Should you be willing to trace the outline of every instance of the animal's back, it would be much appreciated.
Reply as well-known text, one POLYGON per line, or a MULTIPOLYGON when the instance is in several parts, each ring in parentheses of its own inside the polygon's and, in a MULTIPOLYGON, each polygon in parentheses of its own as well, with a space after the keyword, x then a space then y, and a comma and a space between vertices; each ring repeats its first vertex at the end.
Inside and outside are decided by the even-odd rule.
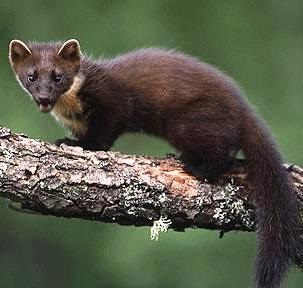
POLYGON ((126 86, 134 89, 139 92, 142 91, 142 97, 147 98, 151 98, 160 105, 164 103, 168 103, 173 106, 176 104, 185 104, 194 100, 207 98, 211 97, 222 98, 228 93, 231 97, 240 94, 237 84, 228 76, 212 66, 192 57, 173 50, 168 50, 156 48, 149 48, 134 51, 114 58, 107 62, 105 66, 108 74, 126 86))
POLYGON ((222 128, 231 126, 231 136, 236 131, 235 126, 241 125, 240 119, 246 110, 247 104, 234 80, 214 67, 190 56, 175 51, 155 48, 137 50, 117 57, 105 63, 105 68, 108 74, 127 91, 131 91, 131 97, 134 102, 134 107, 141 107, 141 110, 134 111, 134 121, 143 125, 142 129, 166 138, 176 147, 180 147, 182 140, 188 133, 183 133, 187 128, 186 124, 177 125, 182 119, 191 115, 191 120, 201 124, 206 119, 206 126, 210 119, 222 128), (174 133, 174 129, 178 129, 179 133, 174 133))

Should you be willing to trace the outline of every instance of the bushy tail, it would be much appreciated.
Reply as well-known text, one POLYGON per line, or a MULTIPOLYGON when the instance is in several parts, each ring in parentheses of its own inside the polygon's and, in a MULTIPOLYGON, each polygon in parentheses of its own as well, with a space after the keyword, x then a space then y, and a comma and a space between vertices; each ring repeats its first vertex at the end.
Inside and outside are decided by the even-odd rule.
POLYGON ((256 215, 257 219, 258 253, 256 260, 256 268, 255 285, 259 288, 278 288, 286 275, 289 266, 294 260, 298 241, 299 217, 297 199, 292 185, 286 171, 282 166, 282 161, 281 156, 276 147, 276 145, 264 124, 251 113, 247 121, 245 136, 243 146, 243 151, 248 164, 248 174, 249 180, 255 191, 254 199, 257 207, 256 215))

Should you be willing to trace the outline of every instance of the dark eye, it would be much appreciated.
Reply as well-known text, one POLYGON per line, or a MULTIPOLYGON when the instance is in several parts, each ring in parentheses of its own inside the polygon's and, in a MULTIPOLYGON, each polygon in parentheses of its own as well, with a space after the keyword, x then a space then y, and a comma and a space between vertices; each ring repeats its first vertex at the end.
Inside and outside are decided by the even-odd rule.
POLYGON ((62 76, 60 75, 54 75, 53 77, 53 81, 56 83, 60 83, 62 80, 62 76))
POLYGON ((37 76, 35 74, 31 74, 27 76, 27 80, 30 82, 35 82, 37 80, 37 76))

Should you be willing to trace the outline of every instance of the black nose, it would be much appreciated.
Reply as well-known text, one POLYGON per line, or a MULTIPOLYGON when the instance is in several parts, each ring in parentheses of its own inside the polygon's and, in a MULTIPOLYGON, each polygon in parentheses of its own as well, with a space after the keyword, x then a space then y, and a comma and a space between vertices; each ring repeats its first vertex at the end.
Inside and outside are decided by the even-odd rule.
POLYGON ((51 102, 49 97, 46 95, 40 95, 37 97, 37 101, 39 104, 46 105, 50 104, 50 102, 51 102))

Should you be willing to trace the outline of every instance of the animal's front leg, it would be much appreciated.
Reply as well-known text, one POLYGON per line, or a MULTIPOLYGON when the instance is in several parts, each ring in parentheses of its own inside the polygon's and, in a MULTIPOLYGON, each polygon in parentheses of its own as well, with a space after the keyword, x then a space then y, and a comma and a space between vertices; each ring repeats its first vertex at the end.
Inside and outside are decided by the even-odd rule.
POLYGON ((78 140, 77 143, 81 145, 78 145, 84 148, 84 149, 96 151, 106 151, 110 150, 110 149, 117 138, 118 138, 119 134, 119 129, 113 125, 109 124, 110 125, 104 125, 95 126, 88 130, 86 135, 78 140))

